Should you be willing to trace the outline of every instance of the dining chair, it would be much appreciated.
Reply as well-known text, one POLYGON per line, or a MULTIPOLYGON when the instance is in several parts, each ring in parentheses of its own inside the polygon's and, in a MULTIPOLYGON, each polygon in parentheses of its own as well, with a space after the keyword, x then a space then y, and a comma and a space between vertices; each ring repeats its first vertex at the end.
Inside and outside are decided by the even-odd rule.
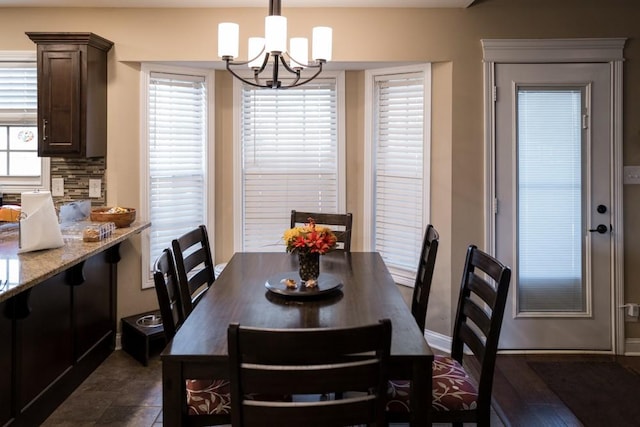
POLYGON ((351 246, 351 236, 353 217, 351 213, 341 214, 307 212, 292 210, 290 224, 291 228, 309 222, 309 218, 313 218, 316 224, 327 226, 332 229, 336 236, 338 245, 336 249, 346 252, 350 252, 351 246))
POLYGON ((236 427, 273 426, 286 427, 290 426, 327 427, 364 424, 382 426, 384 422, 384 409, 391 337, 391 321, 383 318, 379 323, 345 328, 278 329, 253 328, 233 323, 228 327, 228 346, 232 396, 232 425, 236 427), (255 396, 275 394, 295 396, 292 402, 272 401, 255 396), (339 400, 318 400, 317 395, 338 390, 346 394, 339 400))
MULTIPOLYGON (((474 245, 470 245, 467 251, 454 326, 451 352, 450 356, 436 355, 432 367, 432 385, 431 418, 433 422, 448 423, 459 426, 466 422, 474 422, 481 426, 489 426, 492 389, 498 343, 511 274, 511 270, 492 256, 480 250, 474 245), (468 357, 475 359, 479 367, 479 377, 475 382, 463 365, 463 354, 466 347, 471 353, 468 357)), ((409 397, 410 381, 393 381, 388 391, 387 412, 387 422, 406 422, 409 418, 409 397)))
MULTIPOLYGON (((199 425, 214 425, 227 424, 231 423, 230 412, 230 386, 228 380, 216 379, 188 379, 185 383, 185 408, 191 422, 188 424, 199 425)), ((180 301, 180 293, 178 283, 178 278, 173 257, 169 249, 164 249, 154 264, 153 277, 165 334, 166 341, 170 342, 185 320, 180 301)))
POLYGON ((417 323, 423 335, 425 331, 426 317, 431 285, 439 242, 439 234, 432 224, 428 224, 423 239, 421 253, 419 260, 412 296, 411 312, 417 323))
POLYGON ((185 318, 190 314, 196 304, 206 291, 213 283, 215 279, 214 267, 207 230, 205 225, 201 225, 194 229, 173 240, 172 245, 179 282, 183 312, 185 318))

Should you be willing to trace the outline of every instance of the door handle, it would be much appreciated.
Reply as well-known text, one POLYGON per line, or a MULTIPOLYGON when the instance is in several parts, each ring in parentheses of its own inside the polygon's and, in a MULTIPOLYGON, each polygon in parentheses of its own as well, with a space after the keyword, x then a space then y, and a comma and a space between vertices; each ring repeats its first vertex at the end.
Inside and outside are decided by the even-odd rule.
POLYGON ((608 231, 608 227, 607 226, 603 224, 599 224, 595 229, 590 229, 587 231, 592 232, 596 232, 600 234, 604 234, 608 231))

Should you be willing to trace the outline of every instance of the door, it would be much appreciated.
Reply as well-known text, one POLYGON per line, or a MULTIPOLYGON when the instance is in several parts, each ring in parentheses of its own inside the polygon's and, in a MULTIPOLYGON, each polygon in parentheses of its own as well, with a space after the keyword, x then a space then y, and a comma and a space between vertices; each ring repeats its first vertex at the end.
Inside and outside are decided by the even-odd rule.
POLYGON ((611 201, 611 77, 610 64, 497 64, 495 70, 496 92, 496 165, 495 184, 496 256, 514 269, 499 348, 519 350, 551 349, 572 350, 611 350, 613 337, 611 303, 612 288, 611 201))

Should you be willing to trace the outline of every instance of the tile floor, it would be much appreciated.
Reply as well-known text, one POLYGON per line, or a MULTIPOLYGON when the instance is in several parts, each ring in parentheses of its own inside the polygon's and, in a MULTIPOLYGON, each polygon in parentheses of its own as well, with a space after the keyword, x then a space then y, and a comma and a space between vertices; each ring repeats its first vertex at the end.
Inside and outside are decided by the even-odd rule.
MULTIPOLYGON (((42 425, 47 426, 87 427, 92 426, 114 426, 147 427, 162 426, 162 407, 161 362, 158 355, 151 358, 146 368, 127 353, 120 350, 111 354, 51 415, 42 425)), ((493 411, 491 425, 497 427, 504 427, 504 424, 493 411)), ((404 427, 404 424, 394 424, 393 427, 404 427)), ((434 426, 444 426, 439 423, 434 426)))
POLYGON ((72 395, 61 404, 45 422, 42 426, 122 426, 141 427, 162 426, 162 404, 161 363, 158 355, 149 361, 149 365, 145 367, 124 351, 115 351, 76 389, 72 395))

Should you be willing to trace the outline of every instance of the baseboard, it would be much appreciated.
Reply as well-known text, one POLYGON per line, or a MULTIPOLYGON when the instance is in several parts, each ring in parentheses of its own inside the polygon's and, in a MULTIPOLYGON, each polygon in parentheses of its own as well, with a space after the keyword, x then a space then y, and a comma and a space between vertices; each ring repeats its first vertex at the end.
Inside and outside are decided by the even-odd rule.
POLYGON ((452 337, 447 336, 430 330, 425 330, 425 337, 429 345, 432 349, 436 349, 448 353, 451 351, 452 337))
POLYGON ((115 339, 115 350, 122 350, 121 339, 121 333, 117 333, 115 339))
POLYGON ((636 356, 640 355, 640 339, 638 338, 628 338, 625 340, 625 344, 624 355, 627 356, 636 356))

